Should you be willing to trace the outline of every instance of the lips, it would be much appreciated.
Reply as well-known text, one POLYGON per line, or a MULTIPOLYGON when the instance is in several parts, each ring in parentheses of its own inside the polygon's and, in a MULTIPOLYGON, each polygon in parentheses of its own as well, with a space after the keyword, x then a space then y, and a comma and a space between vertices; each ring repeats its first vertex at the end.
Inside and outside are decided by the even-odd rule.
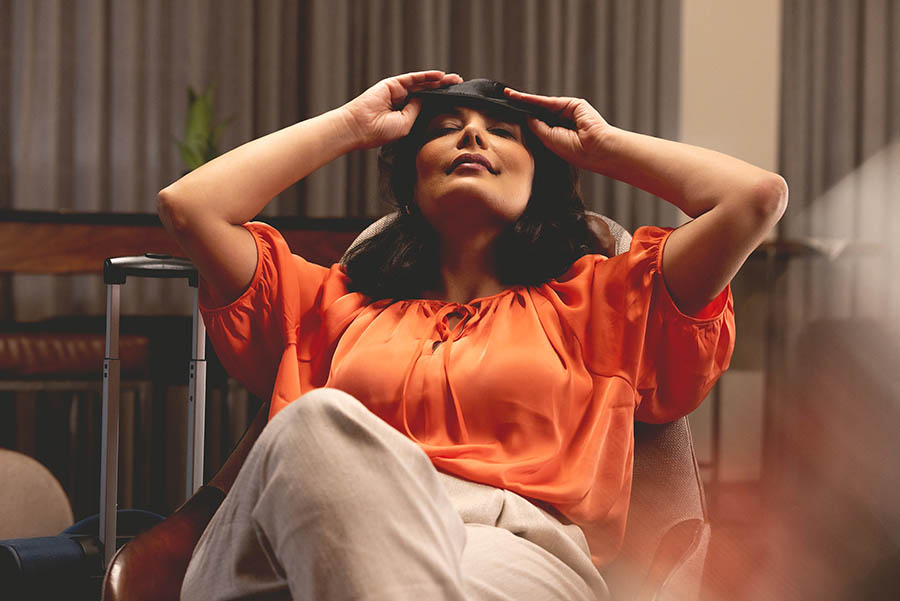
POLYGON ((447 172, 448 174, 452 172, 460 165, 464 163, 474 163, 483 165, 491 173, 496 175, 496 172, 488 159, 482 155, 470 153, 465 153, 456 158, 447 172))

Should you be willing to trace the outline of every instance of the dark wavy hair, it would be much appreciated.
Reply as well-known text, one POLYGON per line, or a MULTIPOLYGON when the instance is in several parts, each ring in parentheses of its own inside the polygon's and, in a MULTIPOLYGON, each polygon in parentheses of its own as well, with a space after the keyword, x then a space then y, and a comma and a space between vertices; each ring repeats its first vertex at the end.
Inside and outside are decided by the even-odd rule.
MULTIPOLYGON (((416 155, 425 142, 425 130, 433 117, 460 103, 428 99, 408 135, 381 148, 378 156, 380 196, 398 208, 397 217, 382 230, 354 247, 345 255, 344 264, 353 290, 375 299, 399 299, 420 298, 424 291, 438 289, 440 285, 439 235, 419 210, 414 198, 416 178, 416 155)), ((542 284, 565 273, 578 258, 590 252, 591 238, 580 193, 577 169, 545 147, 521 118, 507 111, 497 114, 498 119, 521 124, 526 146, 533 155, 535 168, 531 195, 522 216, 501 233, 495 245, 498 276, 502 284, 531 286, 542 284)), ((473 104, 473 109, 486 110, 481 104, 473 104)))

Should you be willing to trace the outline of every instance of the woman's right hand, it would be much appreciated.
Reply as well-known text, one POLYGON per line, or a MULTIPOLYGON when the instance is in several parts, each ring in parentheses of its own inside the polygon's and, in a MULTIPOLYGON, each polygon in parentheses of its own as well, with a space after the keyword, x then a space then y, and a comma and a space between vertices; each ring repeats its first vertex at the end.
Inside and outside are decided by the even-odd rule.
POLYGON ((403 137, 409 132, 421 108, 421 99, 413 99, 402 106, 409 93, 425 89, 434 89, 462 82, 462 78, 456 74, 447 74, 438 70, 432 70, 402 74, 381 80, 356 98, 340 108, 348 128, 356 140, 359 148, 373 148, 403 137))

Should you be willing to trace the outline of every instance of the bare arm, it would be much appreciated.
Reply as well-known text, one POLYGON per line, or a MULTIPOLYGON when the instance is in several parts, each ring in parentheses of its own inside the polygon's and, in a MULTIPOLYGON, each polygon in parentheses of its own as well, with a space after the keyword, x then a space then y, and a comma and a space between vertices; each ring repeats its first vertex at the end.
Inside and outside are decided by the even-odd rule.
POLYGON ((722 153, 694 146, 611 128, 604 146, 609 149, 593 167, 596 172, 624 181, 672 203, 693 219, 671 234, 664 247, 662 270, 669 291, 680 308, 687 313, 696 312, 716 297, 728 284, 755 248, 761 243, 783 214, 787 204, 788 192, 786 182, 778 175, 722 153))
POLYGON ((410 91, 458 82, 460 77, 436 71, 406 74, 383 80, 346 105, 244 144, 193 171, 161 191, 158 196, 158 209, 162 222, 197 267, 215 301, 224 304, 236 298, 244 291, 254 275, 257 259, 255 245, 249 232, 240 226, 256 216, 276 195, 322 166, 352 150, 377 146, 407 134, 421 106, 420 101, 411 101, 401 110, 396 110, 410 91))
POLYGON ((274 196, 317 169, 352 149, 352 141, 341 129, 340 115, 334 110, 249 142, 200 167, 161 191, 158 196, 158 209, 163 224, 198 268, 217 303, 222 304, 238 297, 253 278, 257 260, 255 245, 250 233, 240 225, 253 219, 274 196))
POLYGON ((693 314, 714 299, 731 280, 752 251, 762 242, 784 212, 788 195, 786 183, 780 176, 719 152, 627 131, 610 126, 584 99, 552 98, 509 91, 511 97, 540 104, 575 121, 577 130, 554 127, 533 119, 529 121, 530 126, 549 148, 573 164, 636 186, 673 204, 694 219, 671 234, 663 252, 663 274, 670 293, 681 311, 693 314))

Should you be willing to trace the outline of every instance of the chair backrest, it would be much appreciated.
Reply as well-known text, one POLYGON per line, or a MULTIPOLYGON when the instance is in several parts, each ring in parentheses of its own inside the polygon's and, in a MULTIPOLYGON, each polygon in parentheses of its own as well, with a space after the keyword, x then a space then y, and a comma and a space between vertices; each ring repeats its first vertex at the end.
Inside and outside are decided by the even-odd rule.
MULTIPOLYGON (((594 251, 610 257, 628 251, 632 237, 629 232, 622 226, 610 218, 591 211, 587 211, 588 225, 594 237, 594 251)), ((347 252, 361 242, 378 233, 394 220, 399 213, 394 212, 386 215, 369 225, 350 245, 341 260, 342 264, 347 256, 347 252)))
POLYGON ((0 488, 0 539, 10 539, 56 535, 65 528, 73 524, 73 514, 68 497, 57 479, 47 468, 33 458, 12 450, 0 449, 0 483, 5 483, 0 488))

